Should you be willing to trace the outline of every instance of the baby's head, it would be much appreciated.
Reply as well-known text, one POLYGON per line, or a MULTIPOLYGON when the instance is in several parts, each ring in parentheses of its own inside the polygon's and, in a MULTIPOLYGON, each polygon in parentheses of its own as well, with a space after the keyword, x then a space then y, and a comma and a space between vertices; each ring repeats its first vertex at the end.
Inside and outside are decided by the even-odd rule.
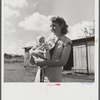
POLYGON ((41 46, 44 42, 45 44, 45 37, 44 36, 40 36, 39 38, 38 36, 38 41, 41 46))

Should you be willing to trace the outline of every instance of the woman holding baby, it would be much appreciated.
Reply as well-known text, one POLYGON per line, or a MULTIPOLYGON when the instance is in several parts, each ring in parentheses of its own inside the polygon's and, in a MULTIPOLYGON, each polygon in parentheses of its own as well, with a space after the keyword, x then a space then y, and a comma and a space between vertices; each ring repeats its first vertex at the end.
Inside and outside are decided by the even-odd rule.
POLYGON ((45 76, 49 83, 50 82, 62 82, 62 66, 65 66, 68 60, 72 45, 72 44, 71 40, 67 37, 65 36, 68 32, 68 26, 65 21, 62 17, 52 17, 51 19, 51 23, 50 28, 51 26, 51 31, 55 34, 58 39, 57 40, 54 47, 50 50, 49 51, 50 55, 50 59, 45 60, 41 61, 35 61, 35 65, 42 67, 45 66, 45 76))

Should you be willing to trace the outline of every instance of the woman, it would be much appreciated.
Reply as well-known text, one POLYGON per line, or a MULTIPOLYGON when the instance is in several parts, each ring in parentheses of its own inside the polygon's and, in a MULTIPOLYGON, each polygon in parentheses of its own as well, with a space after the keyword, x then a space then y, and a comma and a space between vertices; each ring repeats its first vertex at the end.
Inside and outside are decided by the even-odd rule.
POLYGON ((57 42, 56 42, 54 47, 51 51, 53 52, 50 52, 50 60, 39 61, 35 62, 35 64, 41 67, 46 66, 45 72, 45 76, 48 78, 49 82, 62 82, 62 66, 65 66, 66 62, 67 63, 71 49, 71 47, 72 43, 70 39, 65 36, 66 33, 67 35, 68 31, 68 26, 63 18, 59 17, 52 17, 51 20, 52 24, 50 25, 51 29, 51 30, 58 38, 57 42))

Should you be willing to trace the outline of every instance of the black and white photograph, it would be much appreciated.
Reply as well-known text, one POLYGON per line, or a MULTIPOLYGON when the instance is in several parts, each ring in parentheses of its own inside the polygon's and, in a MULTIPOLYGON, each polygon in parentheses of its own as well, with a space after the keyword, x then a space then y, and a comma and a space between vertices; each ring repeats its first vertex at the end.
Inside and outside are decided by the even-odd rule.
MULTIPOLYGON (((42 85, 47 83, 49 87, 59 86, 62 84, 71 84, 76 83, 84 85, 90 85, 89 88, 97 82, 97 76, 98 78, 97 72, 98 68, 97 64, 98 64, 98 57, 95 52, 96 52, 98 44, 97 18, 97 14, 96 12, 98 8, 98 0, 3 0, 2 3, 2 60, 2 84, 4 84, 4 87, 8 84, 10 85, 13 84, 17 85, 18 84, 30 84, 33 86, 39 83, 42 85)), ((78 98, 77 100, 96 100, 98 98, 91 94, 92 97, 87 94, 87 99, 85 96, 83 99, 78 98)), ((10 97, 10 91, 8 94, 9 100, 32 100, 34 99, 26 99, 26 94, 29 91, 25 92, 25 98, 14 99, 14 97, 10 97)), ((3 100, 8 100, 5 96, 3 100)), ((4 88, 4 92, 6 90, 6 88, 4 88)), ((76 100, 74 99, 68 99, 71 100, 76 100)), ((70 93, 71 96, 71 90, 70 93)), ((6 94, 7 96, 7 91, 6 94)), ((47 99, 50 100, 52 99, 47 99)))
POLYGON ((95 4, 94 6, 95 0, 62 0, 34 0, 36 1, 30 0, 5 0, 4 3, 4 39, 3 37, 4 41, 3 40, 4 46, 3 50, 4 54, 4 82, 94 82, 95 80, 94 75, 95 77, 95 67, 94 60, 95 54, 94 50, 95 46, 95 4))

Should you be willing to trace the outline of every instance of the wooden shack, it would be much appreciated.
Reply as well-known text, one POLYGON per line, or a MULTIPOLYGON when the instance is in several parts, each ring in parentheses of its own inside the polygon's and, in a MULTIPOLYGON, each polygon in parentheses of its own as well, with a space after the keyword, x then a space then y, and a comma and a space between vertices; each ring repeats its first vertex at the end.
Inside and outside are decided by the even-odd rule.
POLYGON ((87 37, 89 38, 85 38, 74 40, 72 41, 73 45, 73 65, 72 69, 76 72, 86 73, 90 74, 94 74, 95 65, 94 62, 95 55, 94 54, 95 51, 94 50, 95 45, 94 41, 94 37, 87 37))

